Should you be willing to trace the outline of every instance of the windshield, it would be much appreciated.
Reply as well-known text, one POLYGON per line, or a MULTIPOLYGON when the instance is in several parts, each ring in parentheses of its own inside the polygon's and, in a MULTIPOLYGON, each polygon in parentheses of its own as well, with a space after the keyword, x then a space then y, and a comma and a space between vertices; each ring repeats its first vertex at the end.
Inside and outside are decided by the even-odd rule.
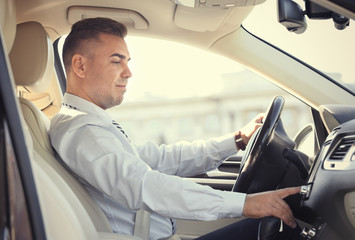
MULTIPOLYGON (((354 44, 355 40, 355 22, 350 19, 350 26, 342 30, 337 30, 334 26, 333 19, 321 20, 311 20, 306 17, 307 23, 307 29, 304 33, 299 34, 288 32, 286 28, 278 22, 277 4, 277 0, 267 0, 266 2, 255 7, 255 8, 244 22, 243 25, 246 29, 255 35, 276 46, 317 69, 350 90, 355 94, 355 48, 354 44)), ((294 1, 297 2, 304 10, 304 1, 294 1)))

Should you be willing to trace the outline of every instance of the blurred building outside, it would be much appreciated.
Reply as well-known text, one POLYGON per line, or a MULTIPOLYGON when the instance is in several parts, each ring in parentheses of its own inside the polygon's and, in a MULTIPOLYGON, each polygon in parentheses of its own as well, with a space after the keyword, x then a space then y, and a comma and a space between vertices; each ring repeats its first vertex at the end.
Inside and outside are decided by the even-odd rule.
POLYGON ((288 134, 292 139, 302 127, 311 122, 310 115, 310 109, 297 99, 265 80, 261 77, 245 69, 244 71, 232 73, 226 73, 221 76, 224 88, 220 93, 212 96, 167 99, 167 98, 156 97, 147 95, 144 99, 134 102, 123 102, 120 106, 107 110, 113 118, 118 121, 135 144, 140 145, 147 141, 152 141, 158 144, 167 144, 174 143, 178 141, 191 141, 199 139, 206 139, 230 133, 237 130, 242 127, 251 119, 259 113, 266 111, 273 98, 282 95, 285 99, 285 104, 281 119, 288 134))

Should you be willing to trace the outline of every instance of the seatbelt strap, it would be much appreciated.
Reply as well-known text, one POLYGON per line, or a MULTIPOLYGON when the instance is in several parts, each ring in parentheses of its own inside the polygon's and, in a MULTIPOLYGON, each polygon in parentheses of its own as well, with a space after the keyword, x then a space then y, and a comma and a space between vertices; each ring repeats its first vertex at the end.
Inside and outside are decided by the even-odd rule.
POLYGON ((142 239, 143 240, 149 240, 150 238, 150 212, 149 212, 145 210, 141 209, 136 212, 134 231, 134 236, 136 236, 142 239))

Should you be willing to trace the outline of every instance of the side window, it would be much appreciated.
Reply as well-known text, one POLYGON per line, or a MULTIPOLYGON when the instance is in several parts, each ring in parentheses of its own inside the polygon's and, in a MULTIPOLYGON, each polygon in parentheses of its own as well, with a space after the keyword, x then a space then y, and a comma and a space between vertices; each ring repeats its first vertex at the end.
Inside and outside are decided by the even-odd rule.
POLYGON ((125 95, 125 100, 121 105, 109 110, 114 119, 120 122, 133 141, 138 145, 150 139, 157 143, 172 143, 182 140, 204 139, 225 134, 239 129, 257 114, 265 111, 274 97, 279 94, 285 98, 285 105, 282 116, 283 124, 290 138, 294 138, 298 131, 311 122, 310 108, 300 101, 258 75, 246 69, 237 63, 229 59, 184 45, 165 41, 128 36, 126 39, 132 60, 130 65, 133 76, 128 83, 128 89, 125 95))

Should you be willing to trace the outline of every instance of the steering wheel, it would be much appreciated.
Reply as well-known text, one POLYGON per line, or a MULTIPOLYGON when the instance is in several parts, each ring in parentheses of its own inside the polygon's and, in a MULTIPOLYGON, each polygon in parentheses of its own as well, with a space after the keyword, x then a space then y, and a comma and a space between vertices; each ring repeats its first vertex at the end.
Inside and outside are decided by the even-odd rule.
POLYGON ((239 175, 233 187, 232 191, 236 192, 251 193, 256 192, 260 190, 272 190, 270 189, 256 189, 255 184, 252 186, 253 181, 257 181, 261 182, 265 181, 265 178, 254 179, 258 175, 263 175, 268 174, 266 168, 263 172, 263 154, 265 150, 268 145, 270 137, 272 136, 279 121, 280 117, 284 104, 284 100, 282 96, 278 96, 274 98, 267 111, 266 116, 263 120, 263 124, 253 135, 250 139, 241 162, 241 165, 239 175))

